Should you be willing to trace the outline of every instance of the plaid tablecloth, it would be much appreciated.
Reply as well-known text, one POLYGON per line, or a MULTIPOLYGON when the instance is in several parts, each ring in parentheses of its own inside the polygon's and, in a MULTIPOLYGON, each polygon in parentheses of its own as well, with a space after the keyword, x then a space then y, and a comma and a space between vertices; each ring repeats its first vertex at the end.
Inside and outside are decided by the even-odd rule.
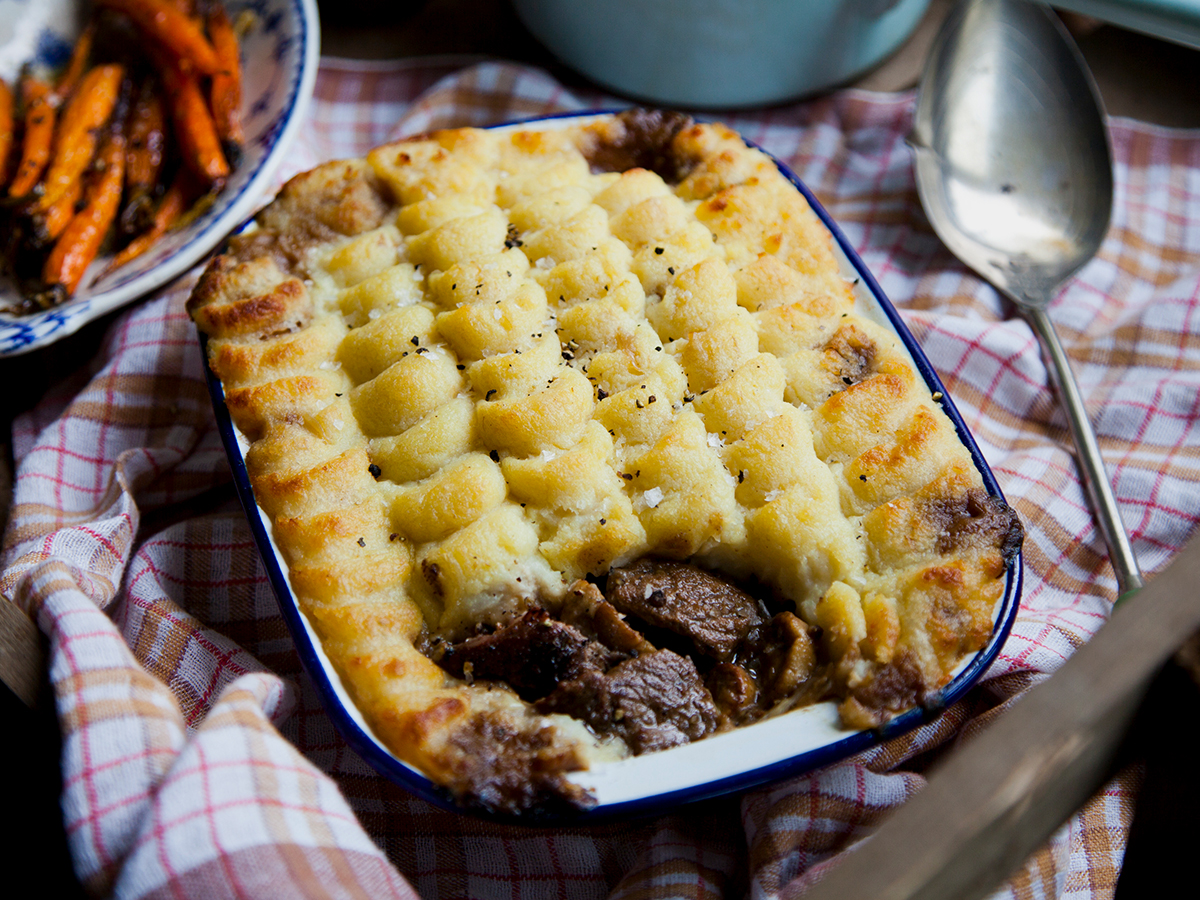
MULTIPOLYGON (((793 896, 922 785, 929 760, 987 723, 1007 702, 1054 669, 1106 620, 1116 588, 1074 468, 1069 439, 1030 329, 938 242, 921 211, 904 142, 914 97, 846 91, 812 102, 731 116, 728 123, 792 165, 839 221, 934 362, 1027 527, 1025 594, 1013 634, 980 688, 933 723, 860 757, 782 784, 705 803, 662 818, 591 827, 548 829, 499 826, 432 808, 374 774, 336 735, 298 664, 232 489, 205 388, 195 332, 182 310, 191 277, 130 310, 114 324, 94 361, 56 386, 13 429, 17 472, 13 513, 4 541, 3 592, 31 613, 51 640, 51 676, 64 738, 63 810, 76 872, 90 894, 135 897, 701 898, 793 896)), ((1151 579, 1184 543, 1200 514, 1200 136, 1116 119, 1110 125, 1116 160, 1116 212, 1101 253, 1059 296, 1051 311, 1075 364, 1140 562, 1151 579)), ((496 63, 457 70, 450 64, 360 64, 326 59, 309 122, 287 161, 284 176, 331 157, 355 155, 387 139, 440 126, 489 123, 559 110, 614 104, 607 98, 569 93, 542 72, 496 63)), ((1116 883, 1139 780, 1132 769, 1105 786, 999 893, 1016 898, 1109 898, 1116 883)))

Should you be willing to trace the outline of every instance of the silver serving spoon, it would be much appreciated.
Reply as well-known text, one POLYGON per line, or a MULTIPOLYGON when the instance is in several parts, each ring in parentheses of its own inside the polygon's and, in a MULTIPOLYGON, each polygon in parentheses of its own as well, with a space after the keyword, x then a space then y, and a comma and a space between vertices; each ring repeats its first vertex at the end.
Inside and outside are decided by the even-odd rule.
POLYGON ((1117 578, 1120 600, 1141 587, 1143 582, 1081 396, 1066 355, 1046 310, 1058 287, 1095 255, 1108 228, 1112 202, 1112 163, 1099 94, 1079 52, 1055 14, 1047 7, 1022 0, 964 0, 949 14, 923 73, 911 143, 914 150, 916 181, 923 205, 936 233, 955 254, 1019 307, 1039 338, 1073 435, 1080 469, 1117 578))

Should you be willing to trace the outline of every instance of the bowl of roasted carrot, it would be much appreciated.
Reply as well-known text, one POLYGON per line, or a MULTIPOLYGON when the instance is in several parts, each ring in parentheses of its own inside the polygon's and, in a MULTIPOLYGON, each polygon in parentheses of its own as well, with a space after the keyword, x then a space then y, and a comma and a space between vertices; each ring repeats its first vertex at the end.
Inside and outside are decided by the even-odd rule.
POLYGON ((88 322, 169 282, 196 264, 260 205, 286 148, 299 129, 312 93, 320 48, 315 0, 7 0, 0 2, 0 356, 22 353, 66 336, 88 322))

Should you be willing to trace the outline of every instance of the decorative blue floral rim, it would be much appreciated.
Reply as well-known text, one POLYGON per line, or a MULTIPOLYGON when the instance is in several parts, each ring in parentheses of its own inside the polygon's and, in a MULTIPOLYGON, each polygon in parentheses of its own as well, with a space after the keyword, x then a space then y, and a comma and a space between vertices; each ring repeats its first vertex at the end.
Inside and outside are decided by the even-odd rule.
MULTIPOLYGON (((378 772, 420 798, 450 811, 474 813, 490 820, 541 826, 550 822, 580 824, 638 817, 793 777, 833 764, 909 731, 930 720, 959 699, 976 683, 999 653, 1011 629, 1018 610, 1022 586, 1022 559, 1019 553, 1008 565, 1003 599, 998 603, 991 640, 936 696, 932 703, 905 712, 876 729, 846 733, 846 737, 778 761, 674 790, 648 794, 625 802, 603 803, 586 811, 557 813, 551 817, 517 817, 466 810, 456 805, 450 793, 392 755, 364 728, 358 715, 347 709, 333 679, 337 677, 320 650, 291 590, 251 486, 242 451, 226 405, 221 382, 206 364, 206 376, 221 437, 229 458, 236 490, 244 508, 269 579, 303 665, 334 724, 348 744, 378 772)), ((781 173, 798 188, 830 232, 861 281, 911 355, 917 369, 932 393, 942 393, 941 405, 968 449, 990 495, 1003 498, 999 485, 941 381, 895 309, 838 226, 804 183, 780 161, 774 160, 781 173)), ((586 111, 535 118, 496 127, 510 128, 559 120, 586 119, 612 111, 586 111)), ((730 734, 752 734, 758 724, 738 729, 730 734)), ((208 359, 206 337, 199 335, 204 358, 208 359)))
MULTIPOLYGON (((170 232, 149 252, 109 275, 82 288, 75 297, 60 306, 22 316, 0 312, 0 357, 25 353, 72 334, 87 323, 169 282, 196 264, 253 211, 304 120, 313 91, 319 60, 319 21, 315 0, 226 0, 231 20, 246 12, 253 13, 255 24, 243 38, 244 89, 243 114, 247 139, 242 162, 210 208, 178 232, 170 232)), ((24 37, 35 44, 34 60, 48 66, 62 64, 79 23, 51 21, 42 24, 36 37, 24 37)), ((26 0, 17 7, 37 15, 40 0, 26 0)), ((14 287, 6 282, 0 293, 11 295, 14 287)), ((107 261, 98 260, 93 267, 101 268, 107 261)))

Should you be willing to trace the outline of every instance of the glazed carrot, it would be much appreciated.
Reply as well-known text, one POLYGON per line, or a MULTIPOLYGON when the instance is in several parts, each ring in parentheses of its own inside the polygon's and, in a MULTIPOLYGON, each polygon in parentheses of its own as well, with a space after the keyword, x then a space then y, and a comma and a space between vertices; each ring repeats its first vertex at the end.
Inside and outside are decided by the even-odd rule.
POLYGON ((65 101, 71 94, 81 78, 90 55, 95 31, 95 24, 93 20, 85 28, 77 40, 72 52, 71 58, 58 83, 55 88, 55 93, 59 101, 65 101))
POLYGON ((4 80, 0 78, 0 187, 7 181, 8 171, 8 158, 13 144, 14 134, 13 97, 11 89, 4 80))
POLYGON ((97 155, 97 176, 88 187, 85 207, 72 218, 46 259, 43 270, 43 280, 47 287, 43 302, 47 306, 70 297, 76 290, 88 266, 95 257, 117 213, 124 179, 125 139, 122 123, 116 122, 108 131, 97 155))
POLYGON ((126 149, 125 174, 125 203, 120 215, 120 228, 127 235, 135 234, 149 227, 152 216, 153 196, 157 186, 162 165, 166 140, 164 128, 164 113, 161 100, 153 80, 148 79, 142 83, 137 101, 132 110, 126 149))
POLYGON ((213 74, 211 81, 210 98, 214 122, 227 156, 232 160, 239 156, 244 137, 240 116, 241 98, 242 92, 240 54, 238 42, 231 23, 222 5, 218 3, 212 3, 207 16, 208 33, 221 65, 221 70, 213 74))
POLYGON ((55 95, 49 84, 26 74, 21 80, 21 94, 25 111, 21 158, 8 192, 11 197, 20 197, 29 193, 41 177, 49 160, 57 112, 55 104, 55 95))
POLYGON ((76 213, 76 208, 83 194, 83 177, 75 179, 59 197, 44 209, 40 209, 32 215, 33 225, 32 236, 36 246, 44 247, 60 235, 76 213))
POLYGON ((96 66, 85 74, 62 112, 54 144, 54 151, 44 181, 44 192, 38 201, 36 210, 44 212, 60 202, 64 196, 79 179, 90 162, 95 151, 97 133, 108 120, 116 103, 124 72, 123 66, 115 64, 96 66))
POLYGON ((182 68, 187 68, 204 75, 212 75, 221 68, 215 51, 198 24, 170 3, 163 0, 97 0, 97 5, 123 13, 137 25, 151 40, 167 50, 182 68))
POLYGON ((218 134, 195 73, 182 71, 177 65, 165 64, 160 68, 171 114, 175 137, 186 165, 210 187, 220 187, 231 170, 222 150, 218 134))
POLYGON ((159 240, 179 218, 187 207, 190 196, 194 194, 188 172, 181 170, 163 196, 149 228, 131 241, 113 258, 100 277, 104 276, 143 254, 159 240))

